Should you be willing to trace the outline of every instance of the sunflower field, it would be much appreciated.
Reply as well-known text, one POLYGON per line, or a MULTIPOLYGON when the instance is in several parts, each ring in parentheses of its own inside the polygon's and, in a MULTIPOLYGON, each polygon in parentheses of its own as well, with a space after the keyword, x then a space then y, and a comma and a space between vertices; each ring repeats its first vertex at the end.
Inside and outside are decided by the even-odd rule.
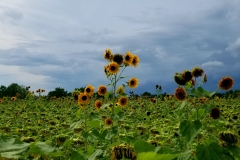
POLYGON ((135 54, 127 51, 125 55, 119 54, 112 54, 111 49, 106 49, 102 57, 109 63, 102 68, 110 84, 100 84, 96 89, 90 84, 87 85, 84 91, 74 90, 72 96, 59 98, 54 97, 48 99, 40 94, 43 90, 38 90, 39 96, 34 96, 33 92, 29 92, 28 96, 24 99, 19 99, 17 97, 4 97, 0 99, 0 160, 20 159, 39 160, 128 160, 236 160, 240 160, 240 149, 239 145, 240 127, 239 111, 240 109, 240 98, 230 98, 224 99, 214 95, 220 90, 230 90, 234 84, 234 80, 230 77, 224 77, 219 81, 218 86, 215 92, 210 92, 202 88, 202 84, 207 82, 207 76, 201 68, 196 67, 191 70, 185 70, 180 73, 176 72, 173 78, 178 85, 173 95, 168 95, 162 98, 160 95, 162 89, 160 85, 156 85, 156 90, 157 96, 153 98, 143 96, 137 97, 132 94, 129 96, 124 92, 127 87, 133 89, 138 87, 139 82, 138 78, 134 77, 129 78, 125 84, 118 84, 120 79, 128 78, 122 75, 124 70, 130 67, 137 67, 140 62, 140 58, 135 54))

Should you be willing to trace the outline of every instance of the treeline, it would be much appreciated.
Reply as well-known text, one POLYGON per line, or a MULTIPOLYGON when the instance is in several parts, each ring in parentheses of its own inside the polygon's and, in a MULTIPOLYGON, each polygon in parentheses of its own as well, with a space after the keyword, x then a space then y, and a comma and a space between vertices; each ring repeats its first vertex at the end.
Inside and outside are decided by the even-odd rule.
MULTIPOLYGON (((30 94, 37 96, 41 94, 44 90, 30 91, 30 86, 27 87, 22 85, 18 85, 17 83, 12 83, 7 87, 3 85, 1 85, 0 90, 0 98, 7 97, 17 97, 21 99, 27 98, 25 97, 30 94)), ((73 96, 72 93, 67 91, 63 88, 58 87, 54 90, 49 92, 47 95, 48 98, 55 97, 57 98, 62 97, 73 96)), ((240 97, 240 90, 231 90, 224 93, 216 93, 215 96, 217 96, 220 98, 235 98, 240 97)), ((129 95, 129 96, 134 97, 138 97, 142 96, 146 97, 153 98, 157 96, 157 94, 152 94, 148 92, 147 91, 139 95, 134 93, 132 90, 129 95)), ((79 88, 75 88, 74 91, 79 92, 83 92, 85 88, 83 87, 79 88)), ((162 93, 159 95, 158 96, 163 99, 164 97, 169 95, 169 94, 165 92, 166 93, 162 93)), ((96 91, 94 94, 94 97, 100 97, 97 93, 96 91)))

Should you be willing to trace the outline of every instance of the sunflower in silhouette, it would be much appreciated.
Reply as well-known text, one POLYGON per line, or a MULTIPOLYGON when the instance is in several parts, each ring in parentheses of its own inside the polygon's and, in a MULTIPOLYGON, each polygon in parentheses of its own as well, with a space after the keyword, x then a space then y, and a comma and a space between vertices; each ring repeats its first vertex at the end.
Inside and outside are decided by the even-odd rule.
POLYGON ((225 90, 230 90, 234 84, 234 80, 232 78, 228 76, 229 77, 224 77, 219 81, 218 85, 220 89, 225 90))

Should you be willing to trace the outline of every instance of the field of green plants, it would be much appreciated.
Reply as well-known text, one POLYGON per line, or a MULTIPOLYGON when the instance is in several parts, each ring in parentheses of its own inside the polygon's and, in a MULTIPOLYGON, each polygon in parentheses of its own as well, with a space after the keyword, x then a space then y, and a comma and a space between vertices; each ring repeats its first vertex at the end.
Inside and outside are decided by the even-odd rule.
POLYGON ((178 86, 173 95, 168 95, 161 98, 161 86, 156 85, 156 97, 150 97, 143 96, 137 97, 132 94, 129 96, 124 92, 127 87, 132 89, 136 88, 140 82, 136 77, 129 77, 124 76, 124 70, 130 67, 137 67, 140 62, 139 57, 128 51, 125 55, 117 54, 112 54, 110 49, 107 49, 103 55, 108 63, 103 68, 109 83, 95 88, 88 84, 83 92, 76 90, 72 92, 72 96, 59 98, 55 97, 48 99, 40 94, 36 97, 29 90, 29 95, 24 99, 20 99, 16 97, 3 97, 0 101, 0 160, 14 159, 73 160, 119 160, 123 159, 138 160, 236 160, 240 159, 240 149, 239 145, 240 127, 239 113, 240 107, 240 98, 220 98, 214 95, 220 90, 230 90, 234 84, 234 80, 230 77, 224 77, 220 80, 215 92, 210 92, 202 88, 202 84, 207 82, 207 76, 201 68, 196 67, 191 70, 185 70, 180 73, 176 73, 173 77, 178 86), (119 84, 119 79, 126 79, 126 84, 119 84), (98 96, 92 94, 98 92, 98 96))

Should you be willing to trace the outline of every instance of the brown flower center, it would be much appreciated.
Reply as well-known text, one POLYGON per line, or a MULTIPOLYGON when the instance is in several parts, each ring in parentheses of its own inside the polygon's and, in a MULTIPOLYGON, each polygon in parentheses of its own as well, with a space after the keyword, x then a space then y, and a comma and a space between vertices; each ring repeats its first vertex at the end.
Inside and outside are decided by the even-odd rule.
POLYGON ((115 70, 115 66, 111 66, 111 70, 114 71, 115 70))
POLYGON ((224 87, 228 87, 230 85, 230 81, 226 80, 224 81, 222 82, 224 83, 222 83, 224 87))
POLYGON ((87 96, 83 96, 82 99, 83 101, 87 100, 87 96))
POLYGON ((86 91, 88 93, 91 91, 90 88, 87 88, 86 91))
POLYGON ((127 61, 130 60, 130 56, 127 55, 125 58, 127 61))
POLYGON ((131 82, 130 80, 130 84, 133 85, 136 83, 132 80, 131 82))

